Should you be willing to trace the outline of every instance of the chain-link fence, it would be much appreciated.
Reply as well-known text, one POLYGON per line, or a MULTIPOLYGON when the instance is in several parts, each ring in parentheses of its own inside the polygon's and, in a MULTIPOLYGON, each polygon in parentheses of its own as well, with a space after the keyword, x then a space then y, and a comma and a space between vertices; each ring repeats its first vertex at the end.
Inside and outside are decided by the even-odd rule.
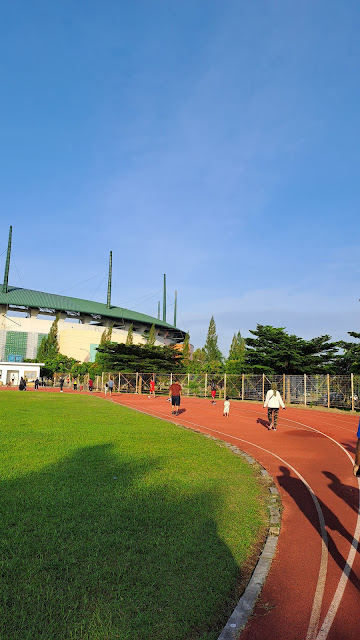
MULTIPOLYGON (((227 396, 232 399, 263 402, 267 392, 271 387, 272 382, 276 382, 279 391, 287 404, 341 408, 352 410, 360 410, 360 377, 352 374, 347 376, 313 375, 275 375, 267 376, 263 374, 212 374, 208 373, 188 374, 176 374, 106 372, 100 376, 96 376, 94 382, 94 390, 104 390, 105 385, 111 378, 114 383, 114 392, 149 394, 151 380, 155 381, 155 394, 167 394, 170 386, 175 379, 179 381, 184 396, 210 397, 212 387, 216 386, 216 396, 223 399, 227 396)), ((88 382, 84 380, 84 388, 88 382)))

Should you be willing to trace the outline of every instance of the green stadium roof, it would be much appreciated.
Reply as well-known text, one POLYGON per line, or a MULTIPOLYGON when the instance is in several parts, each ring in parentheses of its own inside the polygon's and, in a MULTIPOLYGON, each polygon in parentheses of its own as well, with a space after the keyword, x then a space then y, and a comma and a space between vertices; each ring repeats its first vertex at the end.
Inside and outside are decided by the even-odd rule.
MULTIPOLYGON (((175 330, 174 326, 153 317, 120 307, 112 306, 109 309, 106 304, 76 298, 15 287, 8 286, 8 292, 4 293, 0 287, 0 304, 13 307, 25 307, 29 308, 69 312, 90 315, 96 315, 119 321, 126 320, 135 323, 137 322, 175 330)), ((179 334, 179 338, 185 336, 185 332, 178 329, 179 334)))

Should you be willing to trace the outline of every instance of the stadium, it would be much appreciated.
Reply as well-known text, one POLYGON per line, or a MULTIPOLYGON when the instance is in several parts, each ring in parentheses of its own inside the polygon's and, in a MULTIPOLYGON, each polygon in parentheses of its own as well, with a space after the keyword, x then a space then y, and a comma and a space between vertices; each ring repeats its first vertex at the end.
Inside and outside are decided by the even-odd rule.
MULTIPOLYGON (((9 285, 9 277, 11 257, 12 227, 10 227, 6 260, 3 283, 0 288, 0 362, 21 363, 25 360, 36 358, 41 339, 48 334, 54 320, 58 315, 58 337, 60 353, 83 362, 95 361, 96 350, 104 330, 112 327, 112 342, 125 343, 131 325, 133 330, 133 344, 144 343, 152 325, 155 325, 156 338, 155 345, 181 345, 187 333, 176 327, 176 310, 177 302, 175 294, 174 324, 169 324, 166 320, 166 278, 164 274, 163 307, 163 318, 160 320, 160 302, 157 318, 111 304, 112 254, 110 251, 107 302, 103 303, 17 287, 9 285)), ((10 380, 1 380, 5 385, 10 380)))

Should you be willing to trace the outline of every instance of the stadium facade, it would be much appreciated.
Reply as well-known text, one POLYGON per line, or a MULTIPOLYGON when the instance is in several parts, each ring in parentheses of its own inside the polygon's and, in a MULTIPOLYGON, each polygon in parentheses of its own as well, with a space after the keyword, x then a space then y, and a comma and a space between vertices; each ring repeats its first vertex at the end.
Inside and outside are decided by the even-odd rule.
POLYGON ((166 282, 164 276, 164 286, 163 319, 157 318, 119 307, 111 305, 111 274, 112 254, 110 257, 107 304, 16 287, 9 285, 9 277, 11 250, 12 228, 10 227, 7 256, 3 283, 0 287, 0 361, 9 362, 21 362, 26 359, 36 359, 38 348, 43 337, 48 334, 56 316, 59 316, 58 329, 59 352, 80 361, 94 361, 97 347, 105 329, 112 326, 112 342, 125 343, 131 324, 133 328, 133 343, 138 344, 145 342, 145 336, 154 324, 156 333, 156 345, 165 345, 182 344, 186 333, 175 327, 176 318, 173 325, 166 322, 166 282))

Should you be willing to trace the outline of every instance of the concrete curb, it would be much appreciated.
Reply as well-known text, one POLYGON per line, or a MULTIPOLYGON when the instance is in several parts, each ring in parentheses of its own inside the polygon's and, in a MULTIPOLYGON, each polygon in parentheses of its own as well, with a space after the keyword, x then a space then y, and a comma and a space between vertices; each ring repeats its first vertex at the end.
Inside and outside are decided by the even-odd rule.
POLYGON ((281 515, 279 506, 280 502, 280 496, 278 490, 267 471, 253 458, 236 447, 226 443, 224 444, 238 455, 242 455, 250 464, 258 464, 261 468, 260 472, 265 477, 269 479, 269 500, 268 504, 269 514, 269 528, 267 538, 260 556, 249 582, 244 592, 219 636, 217 640, 239 640, 248 620, 252 613, 257 599, 263 587, 276 551, 277 544, 280 531, 281 515))

